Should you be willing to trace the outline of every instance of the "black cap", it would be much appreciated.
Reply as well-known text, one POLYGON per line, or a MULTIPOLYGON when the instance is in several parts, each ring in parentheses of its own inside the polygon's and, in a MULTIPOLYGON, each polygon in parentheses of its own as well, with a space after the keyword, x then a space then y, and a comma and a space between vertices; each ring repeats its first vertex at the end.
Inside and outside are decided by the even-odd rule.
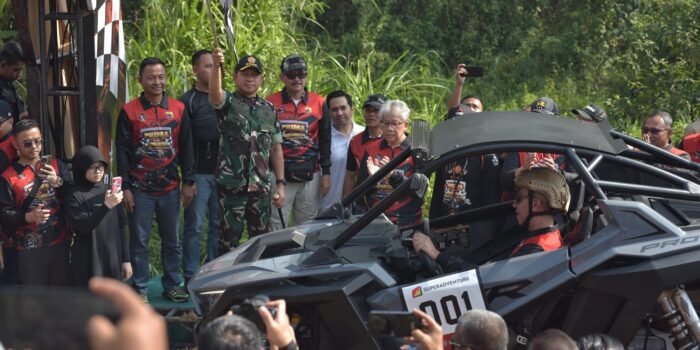
POLYGON ((263 71, 262 63, 260 61, 256 56, 251 55, 248 55, 241 57, 235 67, 235 72, 246 70, 251 68, 256 70, 260 73, 264 72, 263 71))
POLYGON ((303 57, 297 54, 292 54, 285 57, 282 61, 281 65, 281 69, 282 73, 297 71, 306 71, 307 69, 306 63, 303 57))
POLYGON ((559 113, 558 106, 551 98, 547 97, 540 97, 533 102, 530 107, 530 111, 533 112, 545 114, 553 114, 558 115, 559 113))
POLYGON ((7 102, 3 100, 0 100, 0 122, 2 122, 10 118, 13 118, 13 113, 11 105, 7 102))
POLYGON ((607 115, 605 110, 599 106, 594 104, 590 104, 580 109, 572 109, 572 113, 580 118, 584 120, 599 122, 607 119, 607 115))
POLYGON ((378 111, 388 99, 385 95, 379 94, 373 94, 368 96, 367 100, 363 103, 363 108, 370 106, 376 108, 378 111))

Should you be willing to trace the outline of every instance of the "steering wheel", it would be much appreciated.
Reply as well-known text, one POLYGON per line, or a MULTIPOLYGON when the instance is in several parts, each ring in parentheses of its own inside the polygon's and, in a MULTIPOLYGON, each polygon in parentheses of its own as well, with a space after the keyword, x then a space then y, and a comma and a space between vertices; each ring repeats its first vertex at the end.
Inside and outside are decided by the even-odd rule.
MULTIPOLYGON (((423 272, 424 272, 427 278, 435 277, 444 274, 443 270, 441 266, 430 258, 425 252, 421 251, 418 254, 419 261, 423 272)), ((429 220, 424 218, 423 225, 423 233, 429 237, 431 237, 430 231, 429 220)))

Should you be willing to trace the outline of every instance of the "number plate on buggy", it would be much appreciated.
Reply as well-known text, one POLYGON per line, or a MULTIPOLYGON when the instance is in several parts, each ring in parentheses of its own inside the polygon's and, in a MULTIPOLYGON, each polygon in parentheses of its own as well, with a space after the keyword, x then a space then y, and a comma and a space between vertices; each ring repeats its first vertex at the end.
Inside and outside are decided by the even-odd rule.
POLYGON ((442 327, 444 334, 454 333, 459 317, 468 310, 475 309, 486 309, 478 278, 477 269, 448 275, 428 280, 402 288, 402 292, 407 310, 418 309, 431 315, 442 327))

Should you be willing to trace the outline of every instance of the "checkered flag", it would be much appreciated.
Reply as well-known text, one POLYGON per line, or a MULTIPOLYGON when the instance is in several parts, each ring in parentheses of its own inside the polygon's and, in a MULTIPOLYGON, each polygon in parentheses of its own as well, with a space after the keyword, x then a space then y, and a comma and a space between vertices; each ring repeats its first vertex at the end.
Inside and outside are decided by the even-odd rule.
POLYGON ((128 88, 126 82, 126 55, 123 32, 123 23, 121 19, 121 7, 120 0, 89 0, 96 5, 96 15, 97 25, 95 35, 96 81, 97 86, 109 87, 109 92, 119 101, 126 101, 128 94, 128 88))

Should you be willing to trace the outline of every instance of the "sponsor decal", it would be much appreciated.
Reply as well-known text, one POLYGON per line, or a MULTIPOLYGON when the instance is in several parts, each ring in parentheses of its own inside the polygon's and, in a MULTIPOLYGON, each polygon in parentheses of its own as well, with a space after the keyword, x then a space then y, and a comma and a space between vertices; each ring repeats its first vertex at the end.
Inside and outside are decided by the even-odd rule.
POLYGON ((419 297, 423 295, 422 290, 420 286, 419 286, 415 288, 414 288, 411 293, 413 298, 415 298, 419 297))
POLYGON ((170 111, 166 111, 165 114, 166 119, 173 119, 174 117, 174 113, 170 111))
POLYGON ((641 248, 640 253, 650 250, 657 249, 663 249, 667 247, 675 247, 687 244, 696 243, 700 240, 700 235, 695 235, 691 236, 687 236, 682 238, 677 238, 668 240, 660 241, 644 245, 641 248))

